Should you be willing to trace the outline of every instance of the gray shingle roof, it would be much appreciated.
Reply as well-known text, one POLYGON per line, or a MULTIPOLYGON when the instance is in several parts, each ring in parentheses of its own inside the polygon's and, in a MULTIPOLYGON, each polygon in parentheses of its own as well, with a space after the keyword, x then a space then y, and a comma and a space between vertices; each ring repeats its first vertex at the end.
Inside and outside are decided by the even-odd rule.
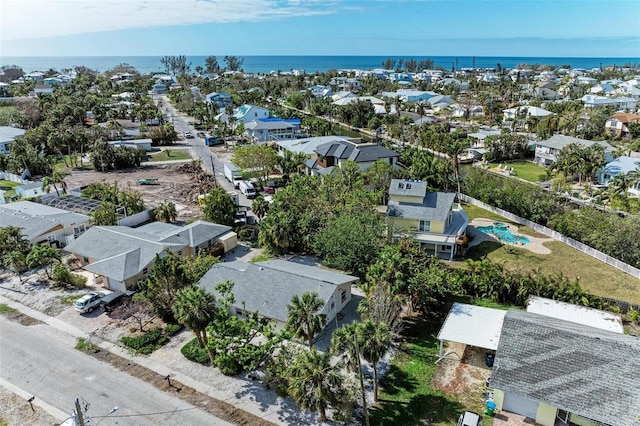
POLYGON ((640 407, 640 339, 632 336, 615 333, 523 311, 510 310, 505 317, 491 378, 491 386, 497 389, 515 392, 521 395, 605 424, 621 426, 636 426, 640 407))
POLYGON ((88 223, 89 217, 81 214, 75 213, 29 201, 22 201, 20 202, 10 203, 0 206, 0 226, 13 226, 22 228, 25 235, 31 240, 54 228, 59 225, 66 226, 64 225, 84 224, 88 223))
POLYGON ((286 322, 287 316, 286 306, 290 303, 292 296, 296 294, 300 295, 306 292, 316 292, 327 304, 338 285, 357 281, 357 277, 329 271, 323 269, 280 260, 273 260, 264 262, 248 263, 238 261, 215 264, 203 277, 199 282, 200 286, 217 296, 215 289, 216 284, 223 281, 230 280, 235 284, 233 291, 236 300, 235 307, 241 307, 244 301, 246 311, 253 312, 257 311, 262 315, 279 321, 286 322))
POLYGON ((125 280, 135 275, 154 261, 155 255, 160 253, 166 248, 176 252, 181 249, 187 244, 183 243, 173 243, 160 241, 158 237, 141 231, 123 226, 97 226, 91 228, 78 238, 65 247, 65 251, 84 257, 95 259, 94 263, 85 266, 84 269, 121 281, 125 280))
POLYGON ((314 150, 318 155, 326 157, 333 157, 341 159, 348 159, 357 163, 362 162, 372 162, 382 158, 400 157, 398 153, 379 145, 357 145, 344 141, 334 141, 319 146, 314 150))
POLYGON ((199 220, 182 227, 174 225, 155 222, 136 228, 137 230, 157 236, 160 242, 180 242, 184 243, 190 247, 196 247, 205 242, 219 237, 231 231, 231 227, 199 220))
POLYGON ((424 197, 427 192, 428 188, 426 181, 412 180, 392 179, 390 184, 389 191, 389 195, 424 197))
POLYGON ((548 139, 543 141, 537 142, 537 146, 547 147, 555 149, 560 150, 569 145, 574 143, 582 146, 583 147, 588 147, 594 145, 599 145, 603 146, 607 150, 612 150, 613 148, 608 143, 601 141, 592 141, 568 136, 559 134, 555 134, 548 139))
POLYGON ((410 203, 394 201, 389 201, 387 209, 387 213, 389 217, 393 217, 420 220, 439 221, 443 222, 446 220, 455 198, 455 193, 432 192, 428 192, 425 196, 422 203, 410 203))

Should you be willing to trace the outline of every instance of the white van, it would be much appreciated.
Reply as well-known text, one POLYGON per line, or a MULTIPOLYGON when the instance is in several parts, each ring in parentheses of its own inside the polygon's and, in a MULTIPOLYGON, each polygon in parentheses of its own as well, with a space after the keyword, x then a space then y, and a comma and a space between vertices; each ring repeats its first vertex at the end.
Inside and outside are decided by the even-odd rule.
POLYGON ((256 197, 257 193, 252 183, 248 181, 244 180, 242 180, 239 184, 239 189, 247 198, 252 199, 256 197))

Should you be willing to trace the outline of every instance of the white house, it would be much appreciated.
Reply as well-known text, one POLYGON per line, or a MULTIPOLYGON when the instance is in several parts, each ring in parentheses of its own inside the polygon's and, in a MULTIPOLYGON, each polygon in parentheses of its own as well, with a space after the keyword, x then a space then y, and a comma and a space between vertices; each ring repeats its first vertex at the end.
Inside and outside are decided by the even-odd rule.
POLYGON ((607 143, 602 141, 591 141, 558 134, 556 134, 546 140, 542 141, 536 143, 535 155, 534 162, 543 166, 549 166, 556 162, 558 153, 564 148, 571 144, 577 144, 583 147, 587 147, 598 144, 604 147, 605 153, 605 161, 613 161, 613 147, 607 143))
POLYGON ((7 126, 0 126, 0 153, 5 154, 9 154, 10 148, 15 139, 25 134, 25 130, 13 127, 7 126))
POLYGON ((245 125, 252 121, 265 118, 269 118, 269 109, 261 107, 247 104, 241 106, 236 109, 233 115, 239 123, 241 122, 245 124, 245 125))
POLYGON ((261 316, 274 321, 278 330, 284 328, 287 318, 287 307, 294 295, 302 296, 304 292, 315 292, 325 302, 319 313, 326 315, 326 324, 330 324, 347 305, 351 299, 351 285, 358 281, 357 277, 331 271, 317 267, 281 260, 250 263, 239 261, 216 263, 201 279, 198 284, 215 295, 219 295, 214 287, 220 282, 229 280, 234 283, 233 291, 235 302, 231 309, 233 314, 244 319, 248 314, 256 312, 261 316))
MULTIPOLYGON (((632 172, 640 171, 640 158, 634 158, 626 156, 621 156, 608 163, 598 172, 596 176, 599 183, 605 185, 609 184, 615 177, 621 174, 628 174, 632 172)), ((632 195, 640 196, 640 182, 637 182, 627 190, 632 195)))
POLYGON ((592 107, 610 106, 610 105, 614 106, 617 111, 624 110, 630 110, 632 111, 636 109, 638 100, 633 98, 627 97, 609 98, 604 96, 590 95, 585 95, 580 99, 586 108, 587 107, 594 108, 592 107))
POLYGON ((32 244, 48 243, 59 247, 63 247, 80 235, 89 227, 90 217, 82 214, 74 213, 64 210, 29 201, 21 201, 0 205, 0 227, 11 226, 22 228, 23 232, 32 244))
POLYGON ((15 191, 17 195, 24 199, 34 198, 47 194, 43 189, 43 182, 26 182, 16 187, 15 191))

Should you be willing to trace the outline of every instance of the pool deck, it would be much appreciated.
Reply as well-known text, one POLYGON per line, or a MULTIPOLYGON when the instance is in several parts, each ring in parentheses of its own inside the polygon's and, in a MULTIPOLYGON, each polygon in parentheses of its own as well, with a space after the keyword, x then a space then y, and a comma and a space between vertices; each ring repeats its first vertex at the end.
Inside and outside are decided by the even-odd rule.
MULTIPOLYGON (((501 222, 508 226, 509 230, 513 235, 525 237, 531 241, 525 244, 509 244, 515 247, 526 249, 532 252, 540 254, 550 254, 551 250, 541 244, 552 240, 547 237, 541 238, 523 234, 519 232, 517 227, 511 224, 505 222, 501 222)), ((474 238, 473 239, 468 246, 472 247, 486 241, 500 242, 495 236, 477 231, 475 227, 482 226, 490 226, 494 224, 495 220, 480 218, 472 220, 467 229, 467 233, 474 238)))

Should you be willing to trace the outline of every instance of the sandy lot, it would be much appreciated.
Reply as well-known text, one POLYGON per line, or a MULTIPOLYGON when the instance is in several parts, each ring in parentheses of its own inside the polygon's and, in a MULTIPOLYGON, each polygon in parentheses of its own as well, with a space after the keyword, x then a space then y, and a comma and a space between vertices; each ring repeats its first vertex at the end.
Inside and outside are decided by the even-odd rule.
POLYGON ((484 402, 483 396, 485 389, 486 379, 491 375, 491 369, 485 365, 485 356, 487 351, 483 349, 469 346, 459 343, 447 342, 445 352, 446 356, 438 365, 436 372, 432 380, 435 387, 449 394, 454 394, 466 407, 475 407, 479 411, 483 408, 484 402))
POLYGON ((146 206, 154 207, 163 201, 170 201, 174 203, 178 211, 180 220, 185 220, 200 215, 201 211, 197 203, 197 195, 194 191, 194 187, 191 176, 179 170, 182 163, 156 165, 146 164, 136 168, 117 171, 104 172, 77 170, 72 170, 70 175, 64 180, 69 188, 83 187, 95 182, 102 182, 117 183, 120 188, 129 191, 136 191, 141 193, 146 206), (151 178, 159 180, 157 185, 140 185, 136 182, 138 178, 151 178))

